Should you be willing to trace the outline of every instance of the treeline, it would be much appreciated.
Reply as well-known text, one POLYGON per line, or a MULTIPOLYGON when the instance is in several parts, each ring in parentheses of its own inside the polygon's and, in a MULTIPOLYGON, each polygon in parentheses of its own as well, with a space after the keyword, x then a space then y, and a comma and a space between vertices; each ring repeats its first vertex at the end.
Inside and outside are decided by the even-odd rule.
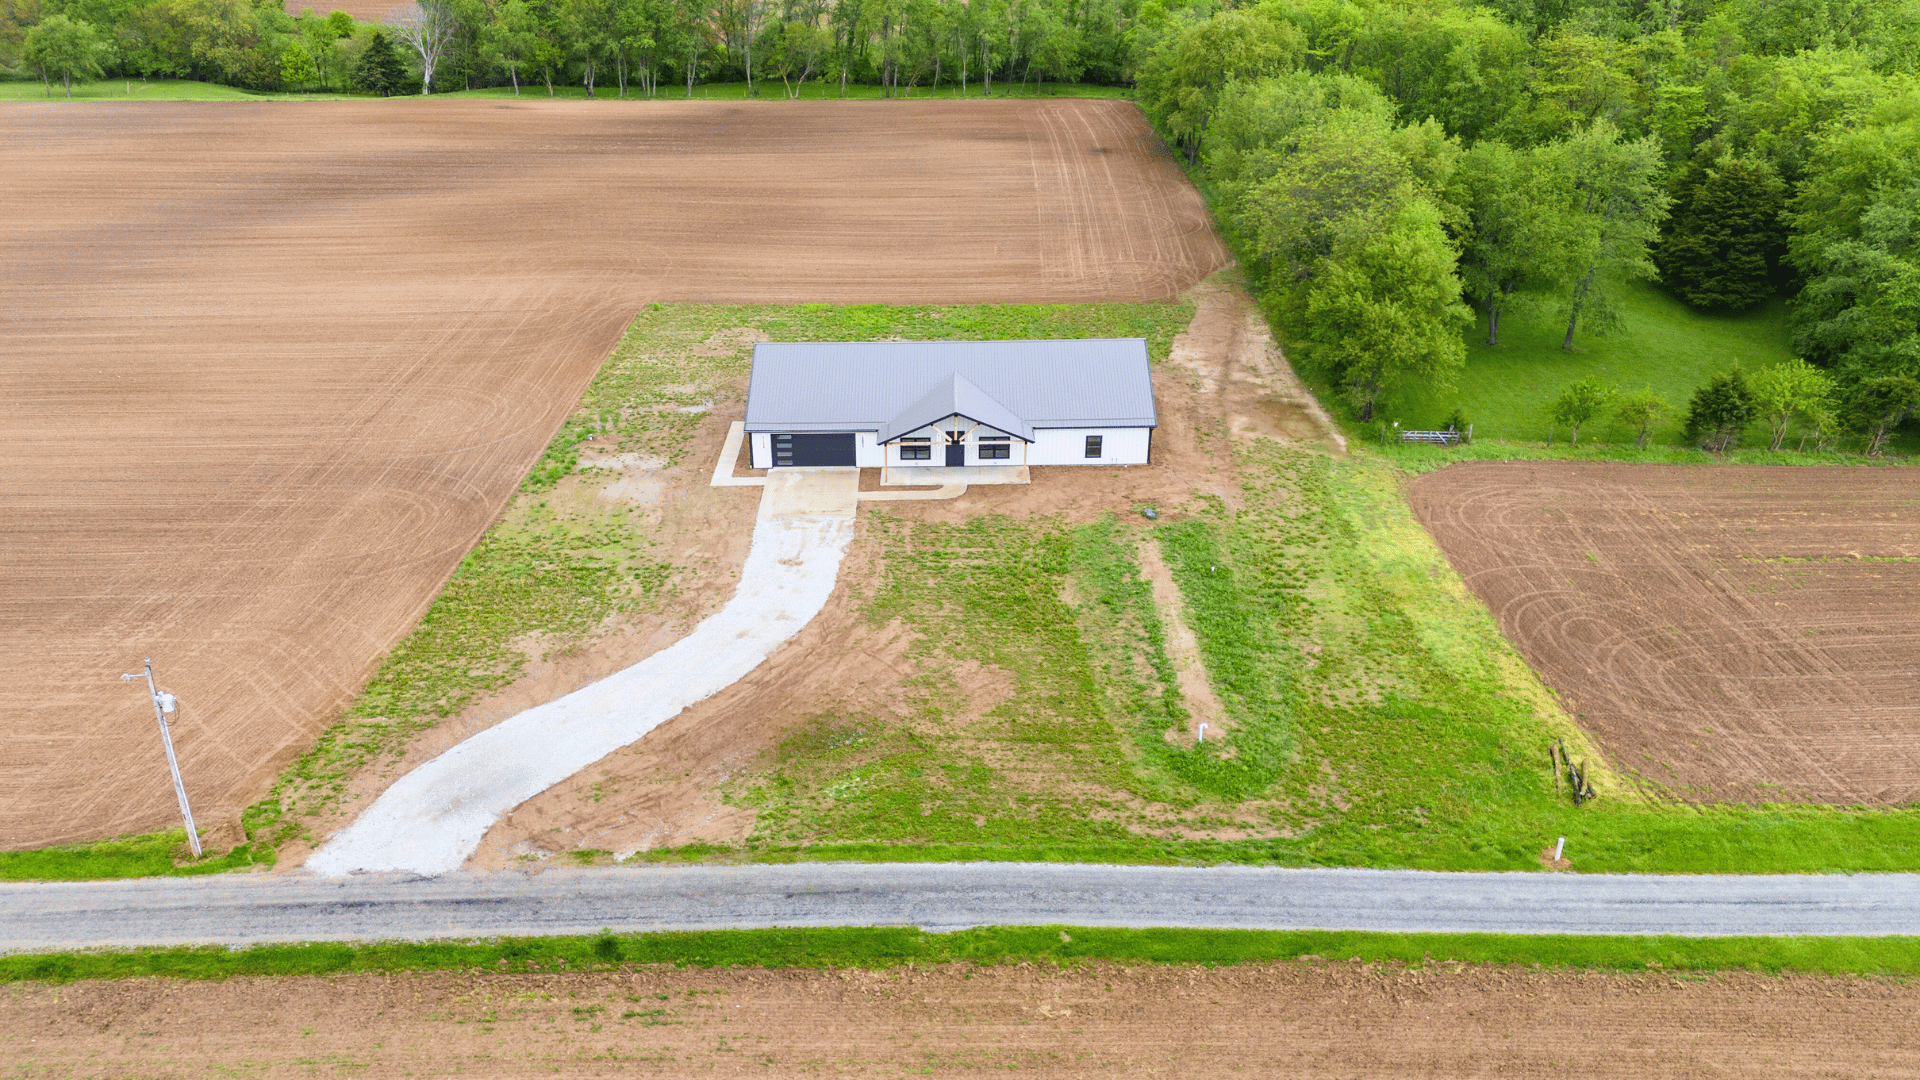
MULTIPOLYGON (((1445 386, 1463 363, 1468 328, 1497 344, 1503 315, 1525 308, 1557 314, 1570 350, 1580 334, 1611 329, 1621 284, 1654 278, 1701 310, 1742 311, 1777 295, 1791 298, 1795 348, 1827 381, 1787 413, 1811 415, 1823 445, 1837 422, 1850 422, 1874 451, 1920 400, 1920 2, 1913 0, 1501 0, 1485 6, 1355 0, 1272 0, 1236 9, 1205 3, 1143 12, 1135 28, 1137 99, 1210 190, 1298 359, 1345 390, 1362 419, 1399 386, 1445 386)), ((1726 424, 1690 423, 1703 442, 1726 445, 1726 424)))
POLYGON ((24 75, 56 81, 120 75, 182 77, 258 89, 460 90, 480 87, 571 84, 596 92, 652 96, 705 81, 747 82, 750 95, 774 91, 794 95, 809 81, 879 85, 885 97, 964 85, 985 96, 1041 81, 1126 85, 1132 78, 1132 38, 1140 0, 473 0, 430 0, 398 6, 376 26, 357 26, 345 14, 289 16, 271 0, 0 0, 0 60, 24 75), (392 47, 399 68, 364 58, 392 47))

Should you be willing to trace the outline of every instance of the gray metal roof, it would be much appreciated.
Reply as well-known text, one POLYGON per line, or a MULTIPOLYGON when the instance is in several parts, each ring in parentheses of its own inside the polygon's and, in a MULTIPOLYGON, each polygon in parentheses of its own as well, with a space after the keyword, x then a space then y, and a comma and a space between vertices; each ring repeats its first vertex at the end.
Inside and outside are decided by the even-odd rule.
MULTIPOLYGON (((953 376, 959 376, 981 396, 1030 428, 1158 426, 1144 338, 977 342, 762 343, 755 346, 745 424, 747 432, 879 431, 922 403, 955 392, 953 376)), ((958 412, 997 428, 996 420, 956 407, 922 424, 958 412)), ((988 409, 979 399, 967 398, 972 408, 988 409)), ((1030 438, 1031 432, 1009 431, 1030 438)))
POLYGON ((1018 437, 1027 442, 1033 442, 1033 430, 1018 416, 975 386, 963 376, 956 373, 941 381, 923 398, 897 415, 879 429, 876 440, 884 443, 952 416, 958 415, 1018 437))

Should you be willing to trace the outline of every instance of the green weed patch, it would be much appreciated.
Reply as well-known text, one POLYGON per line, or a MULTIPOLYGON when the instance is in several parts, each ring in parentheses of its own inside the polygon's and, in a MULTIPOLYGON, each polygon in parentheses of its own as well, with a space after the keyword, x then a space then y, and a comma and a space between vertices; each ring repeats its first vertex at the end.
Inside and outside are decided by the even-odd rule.
POLYGON ((1602 971, 1690 971, 1737 970, 1909 977, 1920 973, 1920 937, 1729 937, 1431 934, 1307 931, 1254 931, 1037 926, 984 928, 936 934, 912 928, 821 928, 547 937, 425 943, 268 945, 243 949, 185 948, 0 956, 0 982, 68 982, 85 979, 146 977, 220 979, 241 976, 303 976, 457 970, 500 973, 617 971, 652 963, 691 967, 836 968, 885 969, 909 965, 1041 963, 1068 966, 1097 962, 1227 965, 1280 962, 1389 964, 1416 967, 1437 963, 1505 964, 1602 971))
POLYGON ((224 872, 273 862, 271 850, 258 851, 250 845, 240 845, 226 854, 194 860, 188 850, 184 828, 156 833, 26 851, 0 852, 0 881, 57 880, 89 880, 158 876, 190 876, 224 872))

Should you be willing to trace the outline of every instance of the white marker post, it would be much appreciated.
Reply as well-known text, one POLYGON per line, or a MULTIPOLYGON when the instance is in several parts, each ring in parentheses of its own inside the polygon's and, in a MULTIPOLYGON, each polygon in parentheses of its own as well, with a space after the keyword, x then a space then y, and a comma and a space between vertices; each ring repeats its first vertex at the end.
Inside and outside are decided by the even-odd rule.
POLYGON ((1558 840, 1555 851, 1554 857, 1554 861, 1557 862, 1562 860, 1566 838, 1562 835, 1558 840))
MULTIPOLYGON (((145 660, 145 674, 160 730, 179 806, 184 819, 189 845, 195 858, 202 857, 202 850, 177 762, 166 715, 177 710, 177 698, 172 694, 159 692, 155 687, 151 667, 151 658, 145 660)), ((122 674, 123 683, 138 678, 139 674, 122 674)))
POLYGON ((1208 724, 1203 722, 1198 725, 1197 736, 1197 742, 1204 742, 1204 734, 1208 724))

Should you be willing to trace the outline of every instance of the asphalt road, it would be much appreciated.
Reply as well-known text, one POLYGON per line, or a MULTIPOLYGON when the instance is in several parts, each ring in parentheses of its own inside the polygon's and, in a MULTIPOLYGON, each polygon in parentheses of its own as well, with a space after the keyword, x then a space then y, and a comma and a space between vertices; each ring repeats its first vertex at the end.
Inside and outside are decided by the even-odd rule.
POLYGON ((837 864, 601 868, 414 877, 361 875, 338 880, 300 874, 74 883, 0 883, 0 950, 205 943, 415 939, 480 936, 796 926, 913 925, 936 930, 995 924, 1534 933, 1920 935, 1920 875, 1790 876, 1667 876, 1286 869, 1237 867, 1188 868, 982 863, 978 864, 837 864))

